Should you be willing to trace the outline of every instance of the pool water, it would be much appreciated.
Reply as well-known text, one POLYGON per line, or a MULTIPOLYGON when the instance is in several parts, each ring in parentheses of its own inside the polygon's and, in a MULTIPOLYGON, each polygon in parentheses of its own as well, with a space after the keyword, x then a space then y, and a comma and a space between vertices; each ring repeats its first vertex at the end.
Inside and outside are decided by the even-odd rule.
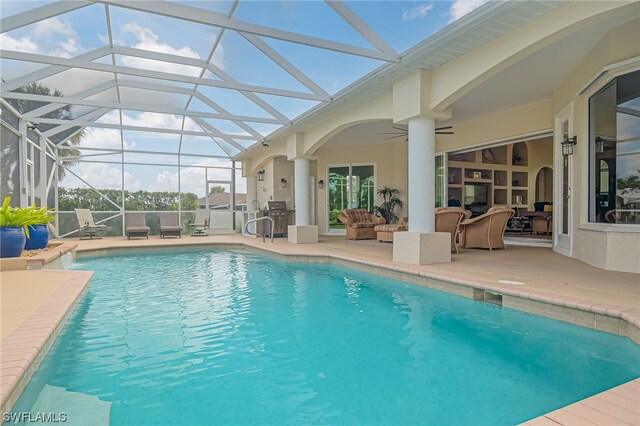
POLYGON ((34 400, 50 389, 88 395, 110 404, 110 424, 401 424, 517 424, 640 376, 640 348, 628 339, 333 265, 288 263, 240 251, 200 251, 110 256, 77 260, 72 268, 96 271, 87 294, 27 388, 14 411, 34 410, 34 400))

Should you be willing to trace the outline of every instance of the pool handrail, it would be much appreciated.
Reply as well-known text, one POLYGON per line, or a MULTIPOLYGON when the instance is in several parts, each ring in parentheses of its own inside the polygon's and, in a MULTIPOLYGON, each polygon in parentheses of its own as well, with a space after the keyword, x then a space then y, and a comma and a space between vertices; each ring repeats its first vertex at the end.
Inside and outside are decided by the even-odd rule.
POLYGON ((248 226, 249 224, 263 220, 268 220, 272 223, 271 224, 270 242, 273 244, 274 234, 273 230, 275 229, 275 222, 272 217, 266 216, 262 216, 264 217, 255 218, 250 220, 245 223, 244 228, 246 233, 250 235, 259 236, 262 238, 262 242, 264 245, 265 241, 265 236, 264 234, 252 233, 248 230, 248 226))

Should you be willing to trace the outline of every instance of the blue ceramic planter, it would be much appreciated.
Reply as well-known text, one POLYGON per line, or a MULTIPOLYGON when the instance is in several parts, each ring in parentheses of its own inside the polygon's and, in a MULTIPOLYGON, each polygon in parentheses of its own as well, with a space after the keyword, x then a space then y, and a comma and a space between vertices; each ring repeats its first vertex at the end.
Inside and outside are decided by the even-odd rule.
POLYGON ((19 257, 21 254, 24 248, 26 238, 23 227, 0 227, 0 258, 19 257))
POLYGON ((45 248, 47 246, 49 239, 49 234, 47 225, 34 225, 29 227, 29 237, 26 238, 26 242, 24 248, 26 250, 33 250, 45 248))

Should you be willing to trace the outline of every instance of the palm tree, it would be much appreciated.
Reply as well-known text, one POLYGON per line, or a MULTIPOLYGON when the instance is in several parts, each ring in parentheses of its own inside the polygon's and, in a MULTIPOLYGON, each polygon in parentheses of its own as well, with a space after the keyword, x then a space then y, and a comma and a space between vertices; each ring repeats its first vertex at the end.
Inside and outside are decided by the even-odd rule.
MULTIPOLYGON (((66 176, 65 167, 70 167, 77 164, 81 156, 81 152, 77 149, 72 147, 79 145, 80 141, 87 133, 86 129, 82 129, 69 139, 68 138, 70 147, 59 147, 58 152, 59 156, 68 158, 59 162, 57 172, 60 181, 66 176)), ((49 96, 64 97, 63 93, 57 89, 53 89, 37 82, 33 82, 14 91, 20 93, 49 96)), ((18 99, 8 99, 9 104, 17 110, 20 114, 24 114, 49 104, 46 102, 18 99)), ((69 120, 73 119, 71 105, 65 105, 42 116, 45 118, 62 119, 69 120)), ((78 129, 72 129, 74 132, 78 129)))

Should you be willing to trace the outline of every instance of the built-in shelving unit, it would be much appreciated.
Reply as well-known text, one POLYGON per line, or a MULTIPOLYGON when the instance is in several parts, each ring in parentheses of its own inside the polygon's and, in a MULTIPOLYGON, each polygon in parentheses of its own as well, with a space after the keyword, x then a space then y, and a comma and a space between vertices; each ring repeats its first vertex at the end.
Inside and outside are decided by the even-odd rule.
POLYGON ((448 194, 450 199, 456 199, 465 207, 477 207, 479 211, 485 210, 494 205, 505 205, 526 209, 529 202, 529 174, 527 170, 528 160, 528 150, 525 142, 481 149, 476 151, 448 155, 448 194), (482 202, 473 202, 474 199, 486 201, 486 206, 481 206, 482 202))

